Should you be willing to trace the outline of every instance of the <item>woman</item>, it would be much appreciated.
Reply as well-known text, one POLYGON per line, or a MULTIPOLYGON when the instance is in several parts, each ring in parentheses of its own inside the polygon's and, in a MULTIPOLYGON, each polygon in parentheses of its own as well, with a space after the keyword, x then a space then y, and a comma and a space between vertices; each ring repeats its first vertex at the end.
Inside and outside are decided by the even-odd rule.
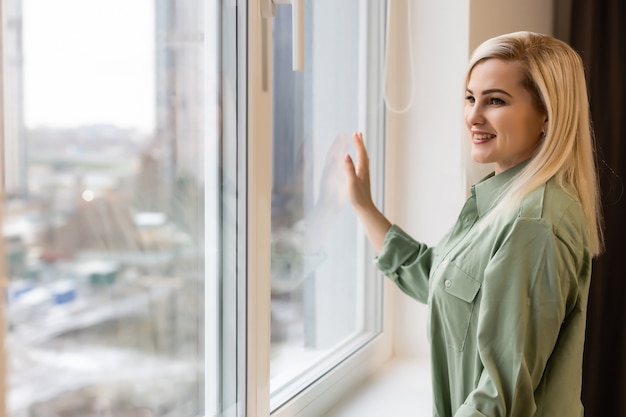
POLYGON ((602 239, 598 189, 584 72, 580 56, 562 41, 540 34, 520 31, 490 39, 478 47, 469 63, 466 79, 466 101, 464 115, 470 138, 472 158, 479 163, 493 163, 496 171, 471 187, 471 192, 455 224, 437 246, 431 247, 412 239, 400 227, 391 224, 372 202, 369 184, 368 160, 361 133, 353 135, 357 151, 357 165, 346 155, 345 162, 351 202, 377 254, 376 265, 406 293, 429 306, 428 336, 431 343, 434 416, 517 416, 576 417, 584 415, 581 399, 583 349, 587 300, 593 257, 601 253, 602 239))

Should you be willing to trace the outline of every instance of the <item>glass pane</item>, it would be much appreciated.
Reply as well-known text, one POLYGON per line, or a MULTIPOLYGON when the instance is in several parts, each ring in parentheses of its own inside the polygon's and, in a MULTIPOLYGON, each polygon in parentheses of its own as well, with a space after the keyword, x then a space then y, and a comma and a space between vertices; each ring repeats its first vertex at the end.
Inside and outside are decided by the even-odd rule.
POLYGON ((4 171, 3 232, 8 281, 6 293, 7 405, 10 416, 204 416, 204 192, 205 188, 204 137, 204 2, 167 0, 7 0, 3 35, 7 57, 3 85, 12 87, 5 92, 4 171))
MULTIPOLYGON (((366 75, 362 63, 367 50, 367 43, 362 29, 365 3, 357 0, 341 1, 321 0, 305 3, 305 71, 292 72, 291 8, 279 7, 273 26, 273 142, 271 360, 270 372, 273 409, 316 379, 372 336, 376 326, 364 315, 367 289, 374 281, 366 282, 363 271, 369 262, 360 243, 356 218, 347 201, 343 162, 345 154, 352 149, 352 132, 366 129, 362 124, 361 105, 366 99, 366 75)), ((379 117, 374 111, 372 118, 379 117)))

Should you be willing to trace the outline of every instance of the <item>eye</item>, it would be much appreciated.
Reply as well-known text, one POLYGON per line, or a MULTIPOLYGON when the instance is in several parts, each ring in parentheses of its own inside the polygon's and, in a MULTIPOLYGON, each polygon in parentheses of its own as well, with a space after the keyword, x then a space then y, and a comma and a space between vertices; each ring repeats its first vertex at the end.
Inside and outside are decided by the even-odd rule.
POLYGON ((505 101, 499 98, 493 97, 489 99, 489 104, 494 105, 504 105, 505 103, 505 101))
POLYGON ((474 96, 470 95, 467 95, 465 99, 468 103, 473 104, 475 103, 475 99, 474 96))

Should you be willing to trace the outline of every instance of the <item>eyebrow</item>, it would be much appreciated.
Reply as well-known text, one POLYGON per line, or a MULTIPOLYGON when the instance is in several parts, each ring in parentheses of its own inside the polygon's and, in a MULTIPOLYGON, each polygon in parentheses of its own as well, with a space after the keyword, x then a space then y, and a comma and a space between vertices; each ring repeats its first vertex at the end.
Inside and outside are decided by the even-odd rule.
MULTIPOLYGON (((494 93, 501 93, 506 95, 510 97, 512 97, 511 94, 510 94, 504 90, 496 88, 492 89, 484 90, 482 93, 482 95, 486 95, 494 93)), ((472 90, 468 89, 466 89, 467 92, 473 95, 474 94, 472 90)))

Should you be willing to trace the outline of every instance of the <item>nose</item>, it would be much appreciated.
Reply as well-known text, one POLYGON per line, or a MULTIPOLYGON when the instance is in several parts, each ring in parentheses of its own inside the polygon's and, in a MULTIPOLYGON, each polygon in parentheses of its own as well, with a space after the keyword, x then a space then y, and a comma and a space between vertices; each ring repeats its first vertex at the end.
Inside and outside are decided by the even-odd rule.
POLYGON ((467 104, 465 108, 465 116, 466 122, 469 127, 483 124, 485 120, 482 112, 480 106, 475 103, 473 104, 467 104))

